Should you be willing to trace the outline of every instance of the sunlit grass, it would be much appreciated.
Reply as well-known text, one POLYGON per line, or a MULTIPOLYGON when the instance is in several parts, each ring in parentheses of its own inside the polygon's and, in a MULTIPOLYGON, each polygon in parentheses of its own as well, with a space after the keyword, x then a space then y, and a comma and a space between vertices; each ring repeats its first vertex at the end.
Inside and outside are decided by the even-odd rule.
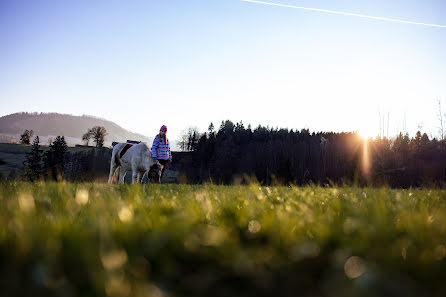
POLYGON ((439 296, 446 292, 445 278, 446 230, 446 193, 440 190, 399 190, 350 187, 341 188, 303 187, 261 187, 255 183, 247 186, 136 185, 78 184, 64 183, 0 183, 0 277, 4 295, 30 294, 34 296, 64 295, 69 296, 224 296, 293 295, 297 289, 302 295, 325 296, 335 292, 341 296, 380 296, 392 293, 396 296, 414 296, 418 293, 439 296))

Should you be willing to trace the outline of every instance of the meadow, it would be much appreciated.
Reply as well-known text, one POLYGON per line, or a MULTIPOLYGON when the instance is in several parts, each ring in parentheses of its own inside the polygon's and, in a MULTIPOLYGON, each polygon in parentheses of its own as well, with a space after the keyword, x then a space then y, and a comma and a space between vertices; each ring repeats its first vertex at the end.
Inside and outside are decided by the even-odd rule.
POLYGON ((195 185, 111 185, 95 183, 53 183, 1 182, 0 187, 0 296, 446 296, 446 191, 431 189, 405 189, 345 187, 287 186, 264 187, 254 183, 242 186, 195 185))
MULTIPOLYGON (((32 150, 30 145, 17 144, 9 143, 0 143, 0 179, 8 176, 11 172, 15 172, 19 175, 23 174, 24 168, 23 163, 26 158, 26 154, 32 150)), ((68 151, 71 153, 84 152, 89 150, 91 148, 79 147, 69 147, 68 151)), ((48 146, 43 146, 43 145, 39 148, 44 152, 48 150, 48 146)))

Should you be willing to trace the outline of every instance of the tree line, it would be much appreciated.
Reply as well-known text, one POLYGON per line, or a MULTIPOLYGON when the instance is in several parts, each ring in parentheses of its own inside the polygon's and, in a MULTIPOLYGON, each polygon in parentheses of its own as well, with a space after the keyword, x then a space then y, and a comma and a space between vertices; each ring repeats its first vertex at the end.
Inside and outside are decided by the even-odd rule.
MULTIPOLYGON (((226 119, 217 130, 212 123, 206 133, 199 133, 197 129, 188 129, 181 138, 180 145, 185 152, 177 154, 174 159, 186 181, 190 183, 211 182, 221 184, 242 183, 254 180, 266 185, 277 183, 302 185, 307 183, 343 185, 352 184, 377 186, 386 185, 393 187, 444 186, 446 182, 446 144, 445 140, 430 139, 425 133, 417 132, 413 138, 401 133, 394 139, 379 137, 365 141, 355 132, 336 133, 332 132, 311 133, 307 128, 298 131, 261 126, 254 128, 244 126, 243 122, 234 123, 226 119)), ((101 180, 108 175, 111 149, 98 147, 73 153, 68 153, 64 136, 58 136, 44 153, 40 148, 38 137, 35 138, 32 148, 25 161, 25 174, 29 180, 50 179, 61 179, 76 181, 101 180)))
POLYGON ((394 139, 380 137, 364 141, 357 132, 341 133, 326 132, 312 133, 306 129, 298 131, 259 126, 253 130, 249 125, 246 129, 243 122, 235 123, 227 120, 222 122, 217 132, 212 122, 207 132, 199 134, 195 129, 190 129, 182 137, 181 145, 183 149, 190 150, 192 155, 189 163, 182 167, 189 181, 194 183, 211 182, 226 184, 244 182, 250 179, 255 179, 263 184, 279 183, 300 185, 309 183, 330 184, 388 185, 394 187, 415 187, 425 185, 444 186, 446 181, 446 145, 444 140, 430 139, 425 133, 417 132, 413 138, 401 133, 394 139), (368 163, 364 158, 367 153, 368 163))
MULTIPOLYGON (((86 133, 82 135, 82 140, 86 146, 88 146, 91 139, 92 140, 94 141, 96 147, 103 147, 105 139, 105 138, 108 134, 106 129, 104 128, 106 127, 99 126, 95 126, 93 127, 88 129, 86 133)), ((25 130, 22 135, 21 133, 20 139, 20 143, 23 144, 29 145, 32 137, 34 135, 34 131, 32 130, 25 129, 25 130)))
POLYGON ((24 161, 25 173, 26 178, 31 181, 34 181, 42 179, 46 179, 61 180, 63 175, 63 170, 65 162, 65 157, 67 153, 68 149, 64 136, 57 136, 53 142, 49 145, 49 149, 44 152, 43 151, 40 146, 40 141, 38 136, 36 136, 31 147, 31 151, 27 153, 24 161))
MULTIPOLYGON (((83 136, 83 140, 87 140, 86 145, 92 137, 96 143, 95 149, 71 153, 68 152, 68 147, 64 136, 57 136, 54 141, 50 142, 47 150, 42 150, 39 137, 35 136, 30 152, 26 154, 24 163, 25 173, 25 178, 30 181, 47 180, 57 180, 86 181, 96 180, 99 178, 104 178, 104 172, 108 172, 111 150, 103 147, 105 137, 107 133, 104 127, 95 126, 87 131, 83 136)), ((25 130, 21 137, 21 144, 29 144, 29 140, 33 134, 33 130, 25 130)))

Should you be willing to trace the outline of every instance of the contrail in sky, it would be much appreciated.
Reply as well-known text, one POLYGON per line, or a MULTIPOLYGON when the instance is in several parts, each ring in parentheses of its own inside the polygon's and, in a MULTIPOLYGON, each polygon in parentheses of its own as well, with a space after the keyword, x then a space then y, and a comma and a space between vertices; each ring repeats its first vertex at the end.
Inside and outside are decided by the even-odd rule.
POLYGON ((252 0, 240 0, 240 1, 267 5, 274 6, 284 7, 298 9, 314 11, 323 12, 342 15, 352 16, 371 19, 386 21, 401 23, 428 26, 433 27, 446 28, 446 25, 429 24, 427 23, 409 21, 382 17, 373 16, 346 12, 330 10, 306 7, 290 5, 276 3, 260 1, 252 0))

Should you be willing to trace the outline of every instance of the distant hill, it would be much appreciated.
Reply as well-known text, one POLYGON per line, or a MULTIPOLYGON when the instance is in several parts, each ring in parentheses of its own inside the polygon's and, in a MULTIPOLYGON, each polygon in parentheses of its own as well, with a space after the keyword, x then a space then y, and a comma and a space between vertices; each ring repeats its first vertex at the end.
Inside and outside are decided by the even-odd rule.
POLYGON ((113 141, 124 142, 128 139, 142 141, 150 144, 153 139, 143 135, 131 132, 123 128, 111 121, 91 116, 75 116, 66 114, 52 113, 29 113, 23 112, 21 113, 16 113, 0 117, 0 142, 11 142, 18 141, 25 129, 34 130, 34 135, 38 135, 43 144, 47 143, 49 138, 54 138, 59 135, 63 135, 69 145, 82 144, 82 135, 90 128, 94 126, 104 126, 108 134, 105 139, 105 146, 110 146, 113 141))

